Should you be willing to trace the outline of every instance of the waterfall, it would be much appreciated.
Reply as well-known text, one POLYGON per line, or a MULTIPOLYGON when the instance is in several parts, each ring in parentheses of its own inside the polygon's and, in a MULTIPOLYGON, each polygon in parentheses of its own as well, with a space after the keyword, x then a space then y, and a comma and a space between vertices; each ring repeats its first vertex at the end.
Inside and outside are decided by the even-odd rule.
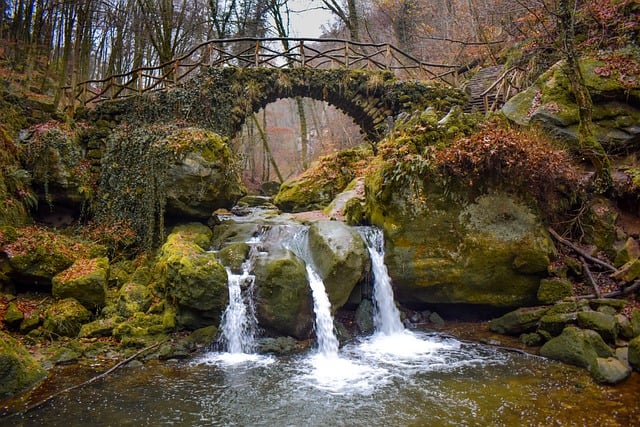
POLYGON ((405 330, 400 318, 400 314, 395 304, 394 296, 390 278, 384 260, 384 239, 382 231, 373 227, 364 227, 359 230, 367 246, 371 261, 374 278, 374 296, 376 308, 374 318, 374 322, 377 332, 387 335, 395 334, 405 330))
POLYGON ((255 337, 257 329, 257 322, 253 297, 254 276, 249 273, 253 267, 253 261, 257 252, 257 244, 261 241, 257 238, 252 238, 248 243, 251 247, 248 259, 242 264, 242 274, 235 274, 227 267, 229 299, 228 306, 223 314, 221 322, 222 340, 226 345, 227 353, 252 353, 255 349, 255 337), (247 289, 243 296, 243 288, 247 289))
POLYGON ((324 355, 337 355, 338 351, 338 341, 334 333, 333 317, 330 310, 331 306, 322 280, 313 268, 309 262, 307 262, 306 269, 308 278, 312 293, 314 305, 315 321, 315 328, 319 352, 324 355))

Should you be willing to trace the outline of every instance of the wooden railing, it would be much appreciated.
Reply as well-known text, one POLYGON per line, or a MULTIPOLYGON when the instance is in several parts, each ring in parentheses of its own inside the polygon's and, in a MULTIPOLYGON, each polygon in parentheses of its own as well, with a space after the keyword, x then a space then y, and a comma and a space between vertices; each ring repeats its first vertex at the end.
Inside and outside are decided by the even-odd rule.
POLYGON ((419 78, 443 78, 454 74, 458 66, 428 63, 420 60, 390 44, 363 43, 340 39, 290 38, 239 38, 235 39, 215 39, 200 44, 178 58, 160 65, 137 68, 127 73, 114 75, 101 79, 84 81, 72 87, 65 87, 65 103, 70 106, 95 103, 107 100, 139 95, 151 91, 166 89, 192 76, 193 72, 204 67, 221 67, 226 66, 251 67, 291 68, 302 67, 324 69, 338 68, 351 69, 390 70, 400 77, 419 78))
POLYGON ((499 109, 507 101, 513 96, 521 91, 524 85, 525 70, 519 67, 515 66, 506 70, 480 95, 482 99, 485 113, 493 112, 499 109))

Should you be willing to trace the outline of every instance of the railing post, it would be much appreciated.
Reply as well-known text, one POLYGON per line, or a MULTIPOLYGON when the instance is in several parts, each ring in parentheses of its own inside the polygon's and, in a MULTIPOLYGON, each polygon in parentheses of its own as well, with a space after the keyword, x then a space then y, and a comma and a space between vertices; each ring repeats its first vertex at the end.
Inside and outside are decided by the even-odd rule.
POLYGON ((386 46, 386 68, 388 71, 391 67, 391 62, 392 58, 391 53, 391 45, 387 43, 386 46))
POLYGON ((143 88, 142 75, 142 71, 140 68, 137 73, 137 77, 138 81, 137 83, 138 89, 138 94, 141 95, 142 93, 143 88))
POLYGON ((301 59, 301 65, 303 69, 306 65, 306 62, 304 50, 304 43, 301 39, 299 46, 300 53, 301 59))
POLYGON ((259 54, 260 44, 259 40, 256 41, 255 54, 255 62, 254 64, 257 68, 259 64, 259 54))
POLYGON ((176 85, 178 81, 178 69, 179 65, 178 61, 175 61, 173 65, 173 77, 174 85, 176 85))
POLYGON ((110 99, 113 100, 115 96, 115 78, 112 76, 110 80, 110 88, 111 90, 110 99))
POLYGON ((344 65, 346 69, 349 69, 349 43, 347 40, 345 43, 345 52, 344 56, 345 58, 344 65))

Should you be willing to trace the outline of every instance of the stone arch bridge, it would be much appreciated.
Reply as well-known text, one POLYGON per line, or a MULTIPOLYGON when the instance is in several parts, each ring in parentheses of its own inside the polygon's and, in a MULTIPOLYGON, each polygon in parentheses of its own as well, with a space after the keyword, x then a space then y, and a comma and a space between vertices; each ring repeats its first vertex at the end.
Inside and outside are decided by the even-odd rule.
POLYGON ((95 119, 152 123, 178 121, 212 130, 223 136, 234 137, 248 116, 280 98, 307 97, 327 102, 352 117, 371 142, 377 140, 387 128, 386 119, 404 112, 409 113, 429 107, 445 111, 455 105, 462 105, 466 99, 463 92, 442 81, 435 81, 433 67, 452 67, 436 64, 427 64, 409 56, 390 45, 376 45, 329 39, 252 39, 212 41, 203 44, 184 56, 159 67, 134 70, 130 73, 101 80, 88 81, 69 89, 69 98, 87 105, 96 104, 86 111, 95 119), (234 43, 250 47, 230 55, 234 43), (285 45, 296 47, 273 51, 274 42, 276 46, 285 45), (319 49, 324 44, 333 46, 319 49))

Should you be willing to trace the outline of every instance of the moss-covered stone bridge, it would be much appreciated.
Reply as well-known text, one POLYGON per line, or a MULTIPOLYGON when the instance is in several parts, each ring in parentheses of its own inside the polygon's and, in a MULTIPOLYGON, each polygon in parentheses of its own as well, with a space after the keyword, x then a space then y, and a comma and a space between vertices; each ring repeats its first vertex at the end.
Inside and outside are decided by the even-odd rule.
POLYGON ((212 130, 223 136, 233 137, 240 129, 246 118, 268 104, 282 98, 307 97, 327 102, 353 118, 370 140, 376 140, 386 129, 386 119, 404 112, 410 113, 430 107, 445 111, 455 105, 462 105, 466 99, 463 92, 445 84, 431 81, 398 79, 391 71, 300 68, 247 68, 226 66, 206 68, 195 77, 170 88, 123 99, 103 102, 92 108, 92 115, 103 118, 147 123, 177 121, 212 130))

